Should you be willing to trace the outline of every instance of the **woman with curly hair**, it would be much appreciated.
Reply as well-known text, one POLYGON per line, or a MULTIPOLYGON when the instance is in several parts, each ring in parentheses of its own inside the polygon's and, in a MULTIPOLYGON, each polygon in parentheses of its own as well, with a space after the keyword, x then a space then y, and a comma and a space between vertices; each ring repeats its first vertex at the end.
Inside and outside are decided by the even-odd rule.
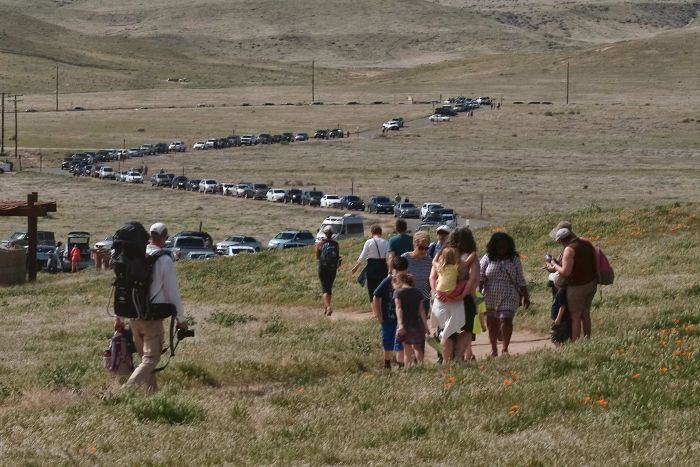
POLYGON ((487 245, 487 253, 481 258, 480 265, 481 289, 485 296, 487 311, 487 322, 489 337, 492 349, 492 356, 498 356, 498 338, 500 332, 503 343, 502 354, 507 355, 513 328, 513 321, 517 308, 522 305, 527 309, 530 304, 529 294, 523 272, 523 268, 512 237, 502 232, 495 232, 487 245))

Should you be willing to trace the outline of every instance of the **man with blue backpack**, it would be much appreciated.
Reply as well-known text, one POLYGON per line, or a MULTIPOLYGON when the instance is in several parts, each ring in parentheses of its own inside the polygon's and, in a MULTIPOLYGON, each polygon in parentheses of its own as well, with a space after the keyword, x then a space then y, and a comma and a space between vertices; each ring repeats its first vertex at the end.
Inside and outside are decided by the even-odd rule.
POLYGON ((316 257, 318 261, 318 273, 323 294, 324 314, 329 317, 332 313, 332 290, 338 269, 342 261, 340 254, 338 243, 333 238, 333 228, 329 225, 322 230, 326 237, 316 244, 316 257))

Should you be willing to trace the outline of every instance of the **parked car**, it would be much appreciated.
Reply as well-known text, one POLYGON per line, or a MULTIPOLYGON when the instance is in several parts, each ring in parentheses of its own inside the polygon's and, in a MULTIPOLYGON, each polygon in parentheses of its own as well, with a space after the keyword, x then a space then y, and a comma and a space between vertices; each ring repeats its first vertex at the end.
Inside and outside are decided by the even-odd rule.
POLYGON ((295 134, 294 139, 296 141, 306 141, 310 138, 309 137, 308 133, 302 132, 295 134))
POLYGON ((450 116, 442 114, 439 114, 435 113, 428 118, 432 122, 447 122, 451 120, 450 116))
POLYGON ((156 144, 155 144, 154 148, 155 152, 155 154, 166 154, 170 152, 170 145, 166 143, 161 142, 156 144))
POLYGON ((286 191, 283 201, 284 203, 301 204, 302 200, 302 196, 303 194, 301 190, 293 188, 286 191))
POLYGON ((255 183, 246 188, 244 193, 244 197, 250 199, 262 200, 266 199, 267 193, 270 187, 266 184, 255 183))
POLYGON ((328 134, 329 139, 330 138, 344 138, 345 133, 344 132, 341 128, 335 128, 337 129, 332 129, 328 134))
POLYGON ((266 196, 267 201, 278 202, 282 202, 286 193, 285 190, 281 189, 276 189, 272 188, 267 191, 266 196))
POLYGON ((366 206, 367 211, 371 214, 373 212, 377 214, 382 213, 392 214, 394 210, 394 204, 388 197, 380 196, 376 196, 370 198, 366 206))
POLYGON ((259 251, 249 246, 241 245, 233 245, 229 246, 225 254, 227 256, 235 256, 239 254, 245 253, 250 254, 259 251))
POLYGON ((55 251, 55 247, 48 245, 37 245, 36 250, 37 270, 40 271, 46 269, 49 258, 53 253, 55 251))
POLYGON ((216 252, 220 254, 227 254, 228 249, 232 246, 244 246, 252 248, 255 251, 260 251, 262 247, 261 243, 256 239, 254 237, 241 235, 231 235, 224 240, 216 244, 216 252))
POLYGON ((328 130, 318 129, 314 134, 314 139, 326 139, 328 136, 328 130))
MULTIPOLYGON (((11 243, 21 246, 26 247, 28 246, 28 235, 27 231, 17 231, 12 234, 8 239, 2 242, 2 246, 6 247, 11 243)), ((37 231, 37 245, 46 245, 55 247, 56 244, 54 232, 50 231, 37 231)))
POLYGON ((187 183, 186 187, 186 191, 199 191, 199 188, 201 181, 200 179, 190 179, 187 183))
POLYGON ((424 219, 423 217, 421 225, 429 228, 436 227, 443 224, 442 214, 430 212, 424 219))
POLYGON ((205 143, 206 150, 207 149, 213 149, 217 147, 217 139, 215 138, 209 138, 205 143))
POLYGON ((340 207, 340 203, 341 199, 338 195, 330 194, 325 194, 320 200, 320 207, 335 208, 340 207))
POLYGON ((171 177, 165 174, 158 173, 158 174, 153 175, 151 178, 151 186, 171 186, 171 177))
POLYGON ((140 148, 142 152, 142 154, 147 155, 154 155, 156 154, 155 145, 147 143, 140 146, 140 148))
POLYGON ((397 131, 401 128, 398 122, 392 120, 385 122, 382 126, 383 130, 393 131, 397 131))
POLYGON ((139 148, 129 148, 127 154, 129 158, 141 157, 144 155, 141 149, 139 148))
POLYGON ((236 190, 237 185, 232 183, 223 183, 222 186, 222 195, 227 196, 235 196, 236 190))
POLYGON ((193 150, 206 150, 207 148, 206 143, 202 141, 197 141, 193 146, 193 150))
POLYGON ((169 150, 175 152, 185 152, 186 148, 186 145, 181 141, 172 141, 168 147, 169 150))
POLYGON ((365 207, 365 204, 360 197, 353 195, 348 195, 341 198, 340 203, 340 209, 355 210, 364 211, 365 207))
POLYGON ((323 196, 323 193, 319 191, 305 191, 302 195, 301 205, 306 206, 320 206, 320 201, 323 196))
POLYGON ((266 133, 262 133, 257 136, 257 142, 260 144, 271 144, 271 135, 266 133))
POLYGON ((390 121, 395 122, 399 125, 400 128, 402 128, 405 126, 405 122, 403 117, 395 117, 390 120, 390 121))
POLYGON ((243 135, 241 138, 241 145, 245 145, 249 146, 253 145, 258 143, 257 142, 256 137, 253 135, 243 135))
POLYGON ((115 172, 112 167, 108 166, 104 166, 99 169, 99 170, 98 174, 100 179, 110 179, 114 180, 115 178, 115 172))
POLYGON ((206 247, 206 243, 203 238, 194 236, 179 236, 172 240, 170 248, 177 259, 187 259, 187 255, 192 252, 213 253, 210 249, 206 247))
POLYGON ((215 180, 211 179, 205 179, 200 182, 199 187, 199 192, 202 193, 217 193, 218 189, 218 184, 215 180))
POLYGON ((342 216, 330 216, 325 219, 320 226, 316 236, 316 240, 320 241, 326 237, 324 229, 329 226, 333 229, 333 239, 338 240, 357 237, 364 237, 364 226, 362 218, 352 214, 346 214, 342 216))
POLYGON ((69 253, 75 245, 80 249, 80 257, 79 268, 83 268, 92 265, 90 243, 90 232, 75 231, 67 233, 67 239, 64 252, 69 253))
POLYGON ((440 203, 434 202, 429 202, 423 204, 420 211, 420 215, 421 219, 425 218, 432 209, 442 209, 443 207, 444 206, 440 203))
POLYGON ((183 176, 178 176, 174 177, 171 183, 171 187, 174 189, 182 190, 186 190, 187 188, 188 181, 189 181, 187 177, 183 176))
POLYGON ((113 240, 114 242, 113 236, 108 236, 104 239, 99 241, 94 244, 94 248, 98 250, 111 250, 113 245, 113 240))
POLYGON ((291 244, 293 246, 291 247, 315 245, 315 239, 312 233, 307 230, 294 230, 290 229, 288 230, 284 230, 280 232, 272 239, 268 243, 268 249, 282 249, 289 248, 291 244))
POLYGON ((130 183, 143 183, 143 177, 140 172, 134 171, 128 171, 125 177, 125 182, 130 183))
POLYGON ((436 109, 435 108, 434 115, 440 115, 452 117, 456 116, 458 114, 453 110, 452 110, 450 106, 449 106, 441 108, 436 109))
POLYGON ((289 132, 283 132, 281 136, 281 140, 284 142, 288 142, 290 143, 295 141, 295 137, 293 133, 289 132))
POLYGON ((253 184, 249 182, 242 182, 237 185, 236 192, 236 196, 240 198, 241 197, 245 197, 247 190, 251 189, 252 191, 253 184))
POLYGON ((197 237, 202 239, 204 243, 205 247, 211 251, 214 251, 213 244, 213 240, 210 234, 206 232, 198 231, 182 231, 173 235, 167 239, 165 244, 166 248, 172 248, 176 239, 180 237, 197 237))
POLYGON ((183 259, 186 260, 208 260, 217 257, 217 254, 210 251, 198 251, 189 251, 183 259))
POLYGON ((492 104, 492 100, 490 97, 486 96, 481 96, 483 97, 478 97, 476 100, 477 103, 482 106, 489 106, 492 104))
POLYGON ((397 203, 394 208, 394 217, 403 218, 412 218, 419 219, 420 215, 419 209, 412 203, 397 203))

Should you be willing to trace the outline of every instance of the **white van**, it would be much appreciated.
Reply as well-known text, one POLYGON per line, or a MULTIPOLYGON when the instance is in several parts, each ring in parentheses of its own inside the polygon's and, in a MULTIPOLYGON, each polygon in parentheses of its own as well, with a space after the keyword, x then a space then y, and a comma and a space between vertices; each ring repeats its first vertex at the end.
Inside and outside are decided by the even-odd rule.
POLYGON ((345 214, 342 216, 330 216, 323 220, 316 236, 316 240, 319 241, 326 237, 323 231, 326 226, 331 226, 334 232, 333 239, 336 240, 340 240, 357 237, 364 237, 364 226, 362 218, 353 214, 345 214))

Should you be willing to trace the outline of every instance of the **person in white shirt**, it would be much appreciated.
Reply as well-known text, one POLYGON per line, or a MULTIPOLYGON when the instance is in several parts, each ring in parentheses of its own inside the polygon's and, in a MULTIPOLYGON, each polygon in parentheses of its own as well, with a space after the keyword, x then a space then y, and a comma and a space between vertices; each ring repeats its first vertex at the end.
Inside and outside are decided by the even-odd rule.
MULTIPOLYGON (((150 393, 158 390, 155 370, 160 360, 163 347, 164 334, 163 319, 146 320, 132 319, 131 326, 135 346, 142 359, 140 364, 134 371, 125 386, 145 386, 150 393)), ((179 289, 174 261, 169 254, 163 254, 154 261, 150 287, 150 304, 168 304, 173 306, 178 328, 187 329, 186 319, 179 289)), ((147 248, 147 254, 152 257, 162 250, 168 237, 167 226, 159 222, 152 225, 150 229, 150 242, 147 248)))
POLYGON ((369 301, 372 302, 375 289, 388 274, 387 262, 388 242, 382 238, 382 230, 380 226, 375 224, 370 227, 372 237, 366 241, 356 263, 351 270, 354 275, 361 265, 366 261, 367 263, 360 276, 359 281, 362 284, 366 283, 369 295, 369 301))

